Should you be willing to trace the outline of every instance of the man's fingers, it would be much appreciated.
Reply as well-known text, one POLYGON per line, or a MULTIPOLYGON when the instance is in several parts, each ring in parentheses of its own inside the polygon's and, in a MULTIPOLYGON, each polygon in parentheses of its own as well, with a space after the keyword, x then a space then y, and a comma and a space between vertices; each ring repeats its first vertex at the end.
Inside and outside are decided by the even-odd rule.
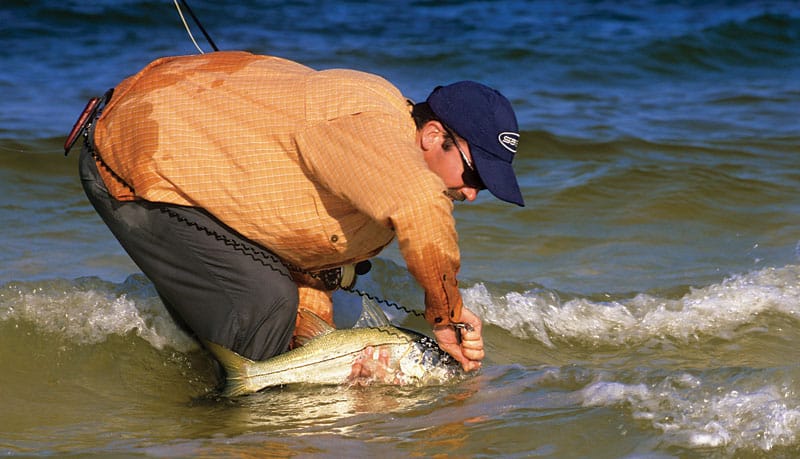
POLYGON ((380 350, 379 355, 379 361, 384 367, 388 367, 389 365, 389 351, 385 348, 380 350))
POLYGON ((480 369, 482 364, 480 361, 476 360, 471 360, 463 362, 462 363, 462 368, 466 371, 468 372, 473 371, 480 369))
POLYGON ((370 346, 364 349, 354 361, 350 373, 349 380, 361 385, 365 385, 374 380, 382 381, 386 383, 398 383, 397 375, 391 370, 390 361, 390 352, 384 348, 374 348, 370 346))

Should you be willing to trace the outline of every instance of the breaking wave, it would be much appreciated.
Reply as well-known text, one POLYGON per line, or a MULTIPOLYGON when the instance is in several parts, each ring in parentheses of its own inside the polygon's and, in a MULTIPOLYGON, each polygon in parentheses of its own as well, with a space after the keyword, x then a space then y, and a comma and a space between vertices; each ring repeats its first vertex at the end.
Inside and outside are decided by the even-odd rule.
POLYGON ((555 341, 580 342, 598 346, 642 343, 652 339, 686 342, 705 336, 729 339, 744 325, 756 323, 758 317, 769 313, 778 314, 800 322, 800 266, 790 265, 782 268, 769 268, 731 277, 720 283, 700 288, 690 288, 687 294, 674 299, 645 293, 626 299, 600 301, 584 298, 576 298, 562 301, 557 292, 541 289, 522 292, 507 292, 496 295, 490 292, 484 284, 479 283, 465 291, 465 303, 479 313, 486 322, 501 327, 520 339, 535 339, 548 346, 554 346, 555 341))

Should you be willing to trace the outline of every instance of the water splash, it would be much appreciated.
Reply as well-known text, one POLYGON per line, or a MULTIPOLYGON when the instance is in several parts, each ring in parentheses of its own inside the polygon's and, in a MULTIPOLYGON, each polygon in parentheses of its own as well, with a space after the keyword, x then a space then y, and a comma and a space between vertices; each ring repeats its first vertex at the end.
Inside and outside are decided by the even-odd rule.
POLYGON ((627 300, 600 302, 584 298, 577 298, 562 302, 555 292, 544 290, 535 290, 522 293, 508 292, 499 297, 492 295, 484 284, 478 284, 464 291, 465 304, 480 314, 486 322, 499 326, 521 339, 535 339, 552 348, 555 340, 587 343, 594 346, 642 343, 652 339, 691 342, 702 336, 713 336, 730 340, 735 334, 738 327, 753 322, 757 317, 766 313, 776 313, 800 321, 800 266, 789 266, 781 268, 769 268, 729 278, 720 283, 701 288, 693 288, 684 296, 674 299, 641 293, 627 300))
POLYGON ((770 451, 778 447, 794 447, 800 440, 800 400, 791 388, 798 370, 794 369, 776 371, 770 370, 714 369, 700 374, 682 373, 671 375, 650 384, 598 381, 584 387, 578 394, 583 406, 626 406, 633 418, 661 432, 663 441, 674 446, 693 449, 714 448, 729 452, 748 450, 770 451))
POLYGON ((123 335, 133 333, 145 340, 158 350, 168 346, 184 353, 197 347, 195 341, 177 327, 154 292, 141 291, 136 285, 137 279, 133 276, 121 284, 114 284, 94 278, 84 278, 73 281, 59 280, 28 282, 16 282, 8 284, 0 292, 0 321, 22 321, 30 323, 43 332, 58 334, 78 344, 92 344, 104 342, 110 334, 123 335))

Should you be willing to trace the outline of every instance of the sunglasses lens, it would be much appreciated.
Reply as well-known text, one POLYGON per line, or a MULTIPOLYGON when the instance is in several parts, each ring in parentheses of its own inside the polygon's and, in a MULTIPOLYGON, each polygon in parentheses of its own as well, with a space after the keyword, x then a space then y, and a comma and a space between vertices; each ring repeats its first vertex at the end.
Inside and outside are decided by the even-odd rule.
POLYGON ((462 175, 462 179, 465 185, 472 188, 479 190, 486 189, 486 186, 476 172, 471 170, 467 170, 462 175))
POLYGON ((462 156, 463 167, 462 180, 466 186, 479 190, 487 189, 486 187, 476 170, 472 169, 462 156))
POLYGON ((463 167, 462 178, 464 185, 477 190, 484 190, 486 187, 476 170, 467 160, 466 156, 457 143, 455 135, 449 130, 446 127, 445 129, 453 143, 453 145, 459 152, 462 162, 463 167))

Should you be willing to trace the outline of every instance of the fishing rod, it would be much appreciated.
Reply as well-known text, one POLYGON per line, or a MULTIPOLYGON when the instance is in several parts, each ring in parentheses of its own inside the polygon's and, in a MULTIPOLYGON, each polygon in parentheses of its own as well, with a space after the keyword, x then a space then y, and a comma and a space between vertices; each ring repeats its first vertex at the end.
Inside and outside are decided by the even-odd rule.
MULTIPOLYGON (((201 23, 188 4, 186 0, 181 0, 180 2, 186 9, 189 14, 203 34, 214 51, 219 51, 219 49, 201 23)), ((189 36, 195 46, 201 54, 204 54, 203 50, 199 47, 184 17, 181 9, 178 0, 173 0, 180 17, 189 36)))

